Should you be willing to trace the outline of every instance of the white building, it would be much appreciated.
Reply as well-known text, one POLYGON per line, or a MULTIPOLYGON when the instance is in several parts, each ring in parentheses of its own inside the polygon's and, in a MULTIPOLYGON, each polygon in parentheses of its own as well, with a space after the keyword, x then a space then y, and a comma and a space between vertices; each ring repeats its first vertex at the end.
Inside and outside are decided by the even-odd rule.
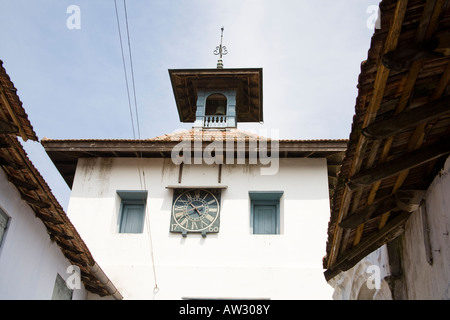
POLYGON ((126 299, 185 299, 208 298, 284 299, 331 299, 332 289, 323 278, 322 259, 325 253, 326 230, 329 217, 329 188, 346 146, 346 141, 323 140, 316 141, 268 139, 236 128, 238 122, 262 122, 262 69, 201 69, 197 70, 169 70, 181 122, 194 122, 193 129, 144 140, 42 140, 46 151, 72 190, 68 210, 68 215, 105 271, 126 299))
POLYGON ((0 61, 0 214, 0 300, 31 299, 45 300, 50 299, 72 299, 77 300, 123 298, 96 262, 76 230, 57 201, 43 178, 28 158, 18 138, 19 135, 25 142, 29 139, 33 141, 38 140, 19 99, 14 86, 0 61))

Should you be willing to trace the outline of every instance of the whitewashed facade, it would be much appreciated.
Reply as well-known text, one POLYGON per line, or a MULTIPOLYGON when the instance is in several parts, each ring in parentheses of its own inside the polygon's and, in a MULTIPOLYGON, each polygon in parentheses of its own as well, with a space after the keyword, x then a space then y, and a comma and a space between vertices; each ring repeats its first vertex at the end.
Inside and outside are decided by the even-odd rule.
POLYGON ((180 122, 193 123, 192 129, 143 140, 46 140, 42 142, 48 154, 72 190, 68 208, 68 215, 105 272, 126 299, 332 299, 332 289, 324 279, 322 261, 325 251, 329 213, 329 193, 346 146, 346 140, 285 140, 257 135, 237 129, 238 122, 263 122, 262 69, 220 69, 169 70, 180 122), (183 200, 177 201, 183 192, 193 192, 183 200))
POLYGON ((447 159, 444 167, 435 178, 428 189, 426 195, 425 200, 421 208, 414 212, 406 224, 403 244, 404 250, 402 255, 406 286, 405 290, 407 299, 419 299, 450 300, 450 213, 449 209, 450 205, 450 158, 447 159))
POLYGON ((46 229, 41 220, 36 218, 35 213, 21 197, 15 186, 8 180, 3 170, 0 170, 0 209, 7 218, 7 223, 3 235, 0 247, 0 300, 13 300, 17 299, 24 300, 44 300, 58 298, 55 291, 55 285, 58 275, 69 283, 74 280, 73 284, 79 283, 78 289, 72 290, 70 297, 75 300, 84 300, 89 296, 82 282, 74 278, 74 269, 70 268, 72 264, 65 257, 56 243, 51 241, 46 229))
POLYGON ((68 209, 68 215, 102 267, 126 299, 238 298, 261 299, 331 299, 332 289, 323 278, 322 261, 329 211, 327 164, 325 159, 280 159, 279 168, 277 175, 260 175, 260 165, 223 165, 221 184, 217 183, 218 165, 183 165, 182 183, 178 185, 179 167, 170 159, 94 158, 79 158, 68 209), (172 185, 221 187, 220 233, 204 236, 188 233, 186 237, 169 231, 173 196, 172 185), (118 225, 121 200, 117 190, 140 190, 141 186, 137 168, 138 160, 145 173, 148 194, 145 226, 142 233, 134 234, 118 233, 118 225), (250 202, 249 191, 282 191, 280 202, 280 234, 270 235, 252 235, 250 224, 250 202), (155 291, 155 275, 157 287, 155 291))

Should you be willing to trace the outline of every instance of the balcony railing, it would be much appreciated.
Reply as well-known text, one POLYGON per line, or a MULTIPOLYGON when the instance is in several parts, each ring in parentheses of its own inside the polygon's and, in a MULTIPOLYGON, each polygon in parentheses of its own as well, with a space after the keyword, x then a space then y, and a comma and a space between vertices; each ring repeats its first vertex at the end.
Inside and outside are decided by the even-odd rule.
POLYGON ((227 127, 227 117, 224 115, 208 115, 204 117, 204 127, 213 128, 222 128, 227 127))

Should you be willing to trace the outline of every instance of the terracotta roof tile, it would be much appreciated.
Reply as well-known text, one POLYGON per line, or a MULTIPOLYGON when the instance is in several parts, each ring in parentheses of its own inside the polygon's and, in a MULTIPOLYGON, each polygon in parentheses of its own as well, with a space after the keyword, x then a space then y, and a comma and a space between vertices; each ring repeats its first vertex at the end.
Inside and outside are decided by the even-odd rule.
POLYGON ((216 140, 223 141, 229 141, 231 140, 236 141, 251 140, 268 139, 268 138, 252 133, 237 129, 217 130, 208 130, 196 129, 192 129, 183 131, 178 131, 173 133, 167 134, 150 139, 150 141, 178 141, 189 140, 193 141, 197 140, 208 141, 212 141, 216 140))

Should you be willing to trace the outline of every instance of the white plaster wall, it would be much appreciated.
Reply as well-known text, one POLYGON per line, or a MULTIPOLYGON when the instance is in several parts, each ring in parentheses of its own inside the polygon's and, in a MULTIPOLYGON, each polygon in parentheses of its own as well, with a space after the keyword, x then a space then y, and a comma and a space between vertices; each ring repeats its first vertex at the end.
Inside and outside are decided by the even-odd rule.
POLYGON ((422 215, 420 209, 413 213, 406 223, 404 243, 403 260, 408 299, 450 299, 450 208, 450 158, 448 158, 444 167, 436 177, 427 191, 425 202, 427 212, 429 228, 429 234, 433 261, 432 265, 428 264, 425 253, 425 248, 422 215))
MULTIPOLYGON (((44 225, 40 219, 36 218, 32 209, 22 200, 18 191, 13 184, 8 181, 4 171, 0 169, 0 208, 10 217, 9 225, 0 248, 0 300, 23 299, 29 300, 34 299, 51 299, 56 278, 58 272, 65 280, 72 274, 66 272, 70 263, 64 256, 56 244, 52 243, 44 225)), ((73 299, 86 299, 86 291, 82 284, 80 289, 74 290, 73 299)))
MULTIPOLYGON (((325 248, 329 210, 327 170, 325 159, 281 159, 278 174, 271 176, 262 176, 257 165, 223 165, 222 182, 227 188, 222 191, 220 232, 203 238, 199 235, 188 234, 186 238, 169 232, 171 207, 173 191, 166 186, 178 184, 178 167, 169 159, 141 159, 140 163, 145 171, 145 180, 148 192, 148 223, 143 234, 118 234, 117 229, 120 200, 116 190, 141 190, 136 159, 115 158, 111 159, 79 159, 67 213, 100 265, 126 299, 178 299, 186 297, 222 298, 319 299, 331 299, 332 289, 324 280, 321 258, 325 255, 325 248), (281 235, 253 235, 250 231, 250 206, 249 191, 285 191, 281 199, 281 235), (152 265, 151 246, 153 250, 157 283, 159 290, 155 295, 153 291, 155 283, 152 265)), ((181 185, 209 186, 218 184, 218 165, 184 165, 181 185)))

